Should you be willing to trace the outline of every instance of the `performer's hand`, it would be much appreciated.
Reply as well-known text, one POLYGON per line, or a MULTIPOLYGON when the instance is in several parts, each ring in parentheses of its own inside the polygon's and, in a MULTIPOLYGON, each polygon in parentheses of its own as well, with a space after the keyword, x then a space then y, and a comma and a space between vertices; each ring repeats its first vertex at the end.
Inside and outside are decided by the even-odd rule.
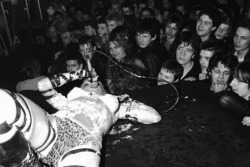
POLYGON ((93 82, 97 82, 98 81, 98 77, 99 77, 95 71, 95 70, 93 67, 92 69, 89 73, 88 81, 89 80, 90 81, 91 80, 93 82))
POLYGON ((242 124, 248 126, 250 126, 250 117, 247 116, 243 118, 242 124))

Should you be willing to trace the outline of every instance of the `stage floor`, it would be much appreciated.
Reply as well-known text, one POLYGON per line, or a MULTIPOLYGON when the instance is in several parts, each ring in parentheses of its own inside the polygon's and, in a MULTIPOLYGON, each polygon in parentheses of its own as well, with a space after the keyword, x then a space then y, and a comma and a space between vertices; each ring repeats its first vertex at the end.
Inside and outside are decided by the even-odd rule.
POLYGON ((167 112, 161 111, 162 119, 160 123, 149 125, 145 125, 126 120, 119 120, 114 126, 111 134, 107 135, 104 142, 102 167, 250 167, 250 127, 246 127, 241 124, 241 120, 233 115, 219 110, 218 107, 209 103, 199 102, 194 98, 187 96, 183 96, 175 108, 167 112))

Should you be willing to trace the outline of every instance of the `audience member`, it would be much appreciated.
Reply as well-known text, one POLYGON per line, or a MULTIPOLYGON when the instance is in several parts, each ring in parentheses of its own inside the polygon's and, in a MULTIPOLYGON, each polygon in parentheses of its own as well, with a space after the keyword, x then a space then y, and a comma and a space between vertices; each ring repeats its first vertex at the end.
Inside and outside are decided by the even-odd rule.
POLYGON ((96 44, 97 48, 101 50, 105 50, 105 46, 107 43, 109 39, 109 34, 108 27, 106 23, 106 21, 104 17, 100 17, 102 18, 98 19, 97 24, 97 33, 96 44))
POLYGON ((149 75, 152 77, 157 77, 163 62, 168 59, 169 59, 169 56, 167 51, 165 47, 159 43, 159 39, 158 41, 160 30, 160 24, 156 19, 150 18, 148 18, 141 21, 139 26, 137 27, 136 34, 136 42, 138 46, 137 51, 138 54, 144 64, 149 71, 149 75))
POLYGON ((134 14, 134 7, 132 3, 126 2, 122 4, 122 13, 124 17, 124 25, 129 27, 131 30, 135 30, 134 29, 136 25, 137 20, 134 14))
POLYGON ((162 85, 170 83, 178 82, 181 78, 183 74, 183 69, 182 65, 177 62, 178 61, 172 60, 168 60, 164 62, 160 71, 158 75, 158 85, 162 85))
POLYGON ((184 24, 184 19, 180 12, 177 11, 170 13, 166 21, 165 30, 165 42, 164 44, 167 50, 170 50, 170 48, 172 44, 175 39, 176 35, 180 33, 182 31, 184 24))
POLYGON ((231 54, 221 52, 217 52, 219 53, 214 54, 210 60, 209 62, 208 71, 210 73, 211 77, 211 83, 210 90, 214 92, 215 93, 220 92, 224 90, 229 89, 229 84, 231 77, 232 79, 232 74, 234 69, 237 64, 237 60, 234 55, 233 57, 231 54))
POLYGON ((220 23, 221 18, 220 17, 221 14, 220 13, 218 10, 212 7, 209 7, 200 11, 198 18, 199 18, 196 25, 196 32, 200 37, 202 41, 203 42, 209 39, 210 39, 214 38, 213 34, 216 30, 218 27, 220 23))
POLYGON ((226 44, 224 42, 217 40, 207 40, 201 44, 200 51, 200 56, 199 61, 201 68, 201 73, 199 75, 199 80, 201 80, 208 79, 209 77, 208 71, 207 71, 209 63, 210 58, 216 53, 221 52, 226 52, 226 44))
MULTIPOLYGON (((65 59, 66 67, 66 71, 63 72, 72 72, 77 71, 84 68, 86 66, 83 63, 83 59, 81 55, 78 51, 79 50, 72 50, 66 53, 65 52, 66 60, 65 59)), ((57 92, 61 93, 63 96, 67 96, 67 95, 71 89, 72 90, 74 87, 78 87, 82 85, 83 80, 76 80, 71 82, 70 82, 60 87, 56 88, 57 92)))
POLYGON ((154 12, 151 8, 147 7, 145 7, 141 9, 140 16, 140 20, 142 20, 146 18, 154 18, 155 16, 154 12))
POLYGON ((150 87, 149 86, 149 80, 141 77, 146 77, 148 76, 148 72, 145 66, 141 60, 140 58, 135 55, 126 55, 122 60, 116 68, 114 72, 112 73, 112 77, 109 85, 108 86, 108 92, 115 95, 120 95, 125 93, 128 91, 141 89, 150 87))
POLYGON ((105 80, 105 86, 108 88, 111 84, 112 79, 115 77, 116 70, 119 68, 118 64, 120 64, 124 58, 125 57, 128 55, 132 54, 133 50, 133 44, 131 43, 132 37, 131 31, 128 27, 124 26, 119 26, 113 29, 110 35, 109 42, 109 52, 111 57, 107 65, 105 80))
POLYGON ((225 91, 219 94, 219 100, 220 106, 226 111, 234 113, 232 114, 236 114, 242 119, 243 117, 243 122, 242 120, 243 125, 250 126, 250 101, 249 103, 250 95, 250 86, 249 88, 250 80, 250 63, 249 61, 245 61, 243 62, 238 64, 235 69, 234 72, 234 79, 231 81, 230 86, 231 86, 233 91, 225 91))
POLYGON ((91 63, 91 67, 92 67, 94 68, 99 77, 99 81, 104 82, 105 73, 106 69, 107 62, 108 60, 106 56, 102 55, 98 52, 97 51, 96 42, 94 38, 90 36, 85 36, 81 38, 80 38, 79 42, 80 52, 83 59, 85 61, 84 66, 84 67, 91 68, 89 67, 87 67, 88 63, 91 63))
POLYGON ((250 60, 250 49, 249 51, 250 43, 250 20, 249 19, 241 21, 237 27, 234 37, 234 47, 235 51, 234 54, 238 59, 239 62, 242 62, 246 60, 250 60))
POLYGON ((184 69, 183 74, 181 78, 181 80, 190 81, 194 81, 198 80, 200 71, 200 67, 197 60, 198 55, 199 51, 200 41, 199 36, 189 31, 184 31, 176 37, 176 39, 174 43, 172 57, 176 59, 178 63, 182 65, 184 69))
POLYGON ((108 29, 109 33, 111 33, 111 32, 115 27, 124 25, 124 17, 121 13, 113 12, 115 13, 111 13, 106 16, 106 22, 108 29))
POLYGON ((96 28, 96 23, 95 25, 94 21, 90 20, 88 21, 86 21, 84 25, 84 34, 88 36, 93 36, 97 35, 96 28))

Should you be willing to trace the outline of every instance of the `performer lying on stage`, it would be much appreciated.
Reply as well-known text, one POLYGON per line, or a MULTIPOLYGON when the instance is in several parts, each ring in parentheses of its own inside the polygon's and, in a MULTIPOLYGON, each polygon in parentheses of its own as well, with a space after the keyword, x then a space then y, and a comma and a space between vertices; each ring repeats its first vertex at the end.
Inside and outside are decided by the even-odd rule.
POLYGON ((58 74, 49 78, 45 78, 38 82, 38 88, 45 97, 49 103, 60 111, 54 115, 50 115, 45 112, 37 105, 30 100, 23 96, 0 88, 0 165, 7 166, 21 166, 28 163, 32 166, 39 166, 35 158, 34 150, 42 161, 46 164, 56 167, 77 166, 98 167, 100 162, 100 151, 102 147, 102 137, 107 134, 111 126, 119 119, 131 119, 146 124, 156 123, 161 120, 161 116, 152 108, 132 99, 126 95, 117 97, 106 93, 101 83, 96 81, 96 77, 92 77, 93 81, 85 81, 80 88, 76 87, 69 92, 67 98, 54 90, 55 87, 58 87, 72 80, 87 78, 89 74, 84 70, 80 70, 76 72, 58 74), (13 141, 22 141, 19 148, 13 141))

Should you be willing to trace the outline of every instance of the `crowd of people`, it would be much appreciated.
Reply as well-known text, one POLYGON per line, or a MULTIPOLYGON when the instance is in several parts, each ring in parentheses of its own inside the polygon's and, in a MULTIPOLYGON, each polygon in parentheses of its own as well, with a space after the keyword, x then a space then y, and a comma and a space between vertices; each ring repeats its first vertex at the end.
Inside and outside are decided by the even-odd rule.
MULTIPOLYGON (((28 90, 37 90, 37 82, 42 78, 60 73, 76 71, 80 69, 95 70, 106 91, 114 95, 120 95, 132 90, 136 90, 176 82, 190 82, 209 83, 211 91, 216 93, 226 90, 234 91, 241 96, 236 88, 228 83, 237 81, 249 84, 249 79, 239 79, 243 75, 238 73, 238 79, 233 73, 235 66, 250 61, 250 5, 248 1, 231 1, 227 0, 201 1, 183 1, 161 0, 142 0, 138 1, 128 0, 112 0, 108 1, 94 0, 87 3, 83 1, 73 0, 66 1, 58 0, 52 0, 50 5, 47 9, 47 25, 44 31, 39 31, 35 36, 35 54, 34 58, 37 65, 33 65, 29 77, 19 82, 16 87, 17 91, 29 96, 28 90)), ((56 89, 65 96, 73 87, 82 85, 80 80, 56 89)), ((244 98, 249 102, 250 89, 246 89, 248 94, 244 98)))
MULTIPOLYGON (((182 1, 166 0, 94 0, 90 1, 72 0, 65 1, 59 0, 52 0, 46 11, 48 17, 46 27, 34 34, 35 47, 28 75, 17 83, 16 88, 17 92, 29 98, 50 114, 55 113, 63 108, 71 109, 65 97, 72 99, 71 95, 75 93, 77 98, 81 88, 89 92, 95 92, 98 96, 107 93, 116 96, 121 96, 129 92, 178 83, 189 83, 201 85, 206 93, 215 95, 216 99, 224 110, 232 112, 242 116, 244 125, 250 126, 250 4, 247 0, 243 1, 225 0, 182 1), (98 84, 93 87, 85 84, 86 75, 92 80, 98 79, 98 84)), ((116 120, 120 117, 125 118, 127 115, 111 117, 116 120)), ((195 86, 195 91, 199 92, 199 86, 195 86)), ((93 96, 83 92, 83 96, 93 96)), ((104 133, 98 132, 100 139, 104 133)), ((158 115, 156 122, 160 121, 160 116, 158 115)), ((106 133, 107 129, 100 129, 106 133)), ((144 119, 142 123, 148 123, 144 119)), ((204 91, 200 90, 204 96, 204 91)))

